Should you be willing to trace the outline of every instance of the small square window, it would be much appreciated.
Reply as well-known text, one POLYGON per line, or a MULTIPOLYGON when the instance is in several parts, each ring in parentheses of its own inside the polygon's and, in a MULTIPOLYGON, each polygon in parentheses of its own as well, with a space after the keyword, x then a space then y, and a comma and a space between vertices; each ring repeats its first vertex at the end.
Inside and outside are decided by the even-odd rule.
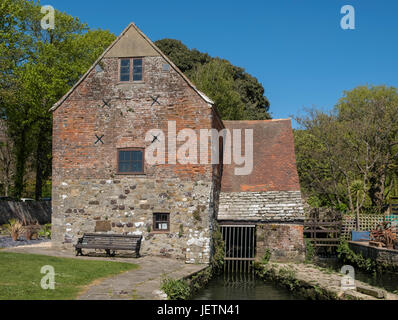
POLYGON ((122 149, 118 151, 118 174, 144 174, 144 149, 122 149))
POLYGON ((156 231, 163 231, 163 232, 171 230, 170 229, 170 214, 168 213, 154 213, 153 218, 153 230, 156 231))

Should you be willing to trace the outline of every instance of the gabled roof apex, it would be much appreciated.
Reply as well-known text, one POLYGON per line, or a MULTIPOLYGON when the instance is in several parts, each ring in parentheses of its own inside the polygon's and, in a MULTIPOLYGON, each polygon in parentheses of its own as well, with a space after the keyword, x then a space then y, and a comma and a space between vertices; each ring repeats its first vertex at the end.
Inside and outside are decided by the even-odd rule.
POLYGON ((115 40, 103 53, 94 63, 84 75, 77 82, 58 102, 54 104, 50 111, 55 111, 74 91, 86 78, 89 74, 95 67, 107 54, 125 35, 133 27, 148 43, 160 56, 164 58, 167 62, 186 82, 205 102, 214 106, 214 102, 203 93, 196 88, 195 86, 183 73, 156 45, 132 22, 131 22, 115 40))

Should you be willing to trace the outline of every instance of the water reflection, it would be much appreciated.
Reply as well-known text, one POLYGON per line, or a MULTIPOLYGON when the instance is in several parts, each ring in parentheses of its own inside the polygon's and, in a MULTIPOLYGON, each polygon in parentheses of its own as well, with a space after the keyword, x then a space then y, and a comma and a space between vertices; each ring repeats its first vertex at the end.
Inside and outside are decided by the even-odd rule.
POLYGON ((206 287, 199 292, 193 300, 300 300, 300 298, 296 296, 286 289, 278 286, 270 282, 265 282, 257 277, 252 273, 234 273, 230 274, 226 274, 213 278, 206 287))

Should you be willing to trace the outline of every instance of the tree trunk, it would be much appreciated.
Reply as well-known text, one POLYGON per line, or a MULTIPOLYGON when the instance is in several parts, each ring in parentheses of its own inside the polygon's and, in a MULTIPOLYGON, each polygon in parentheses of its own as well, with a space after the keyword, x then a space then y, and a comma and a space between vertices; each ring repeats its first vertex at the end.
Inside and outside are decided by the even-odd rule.
POLYGON ((35 192, 35 197, 36 201, 40 200, 42 195, 43 177, 43 169, 42 165, 43 161, 43 141, 46 137, 43 137, 43 132, 42 128, 40 128, 37 141, 36 154, 36 171, 35 192))
POLYGON ((26 146, 26 137, 27 129, 23 128, 20 133, 19 140, 16 146, 16 164, 15 185, 14 196, 18 199, 20 199, 22 195, 24 188, 24 179, 26 164, 27 157, 26 146))
POLYGON ((359 193, 357 194, 356 207, 356 231, 360 231, 360 222, 359 205, 359 193))

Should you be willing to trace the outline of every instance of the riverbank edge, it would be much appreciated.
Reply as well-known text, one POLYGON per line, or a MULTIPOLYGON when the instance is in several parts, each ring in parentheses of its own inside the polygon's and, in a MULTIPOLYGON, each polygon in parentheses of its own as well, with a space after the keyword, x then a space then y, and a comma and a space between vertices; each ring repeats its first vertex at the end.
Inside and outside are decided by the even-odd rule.
POLYGON ((169 278, 162 279, 161 292, 165 294, 168 300, 189 300, 200 290, 205 287, 208 283, 215 275, 213 268, 210 266, 208 266, 203 269, 183 277, 175 279, 169 278))
POLYGON ((285 263, 269 262, 266 264, 256 263, 255 268, 257 276, 264 280, 269 280, 282 286, 287 288, 296 295, 306 299, 317 300, 398 300, 398 296, 387 292, 386 290, 368 285, 359 281, 355 281, 358 290, 342 290, 341 285, 342 274, 312 264, 296 263, 285 263))

